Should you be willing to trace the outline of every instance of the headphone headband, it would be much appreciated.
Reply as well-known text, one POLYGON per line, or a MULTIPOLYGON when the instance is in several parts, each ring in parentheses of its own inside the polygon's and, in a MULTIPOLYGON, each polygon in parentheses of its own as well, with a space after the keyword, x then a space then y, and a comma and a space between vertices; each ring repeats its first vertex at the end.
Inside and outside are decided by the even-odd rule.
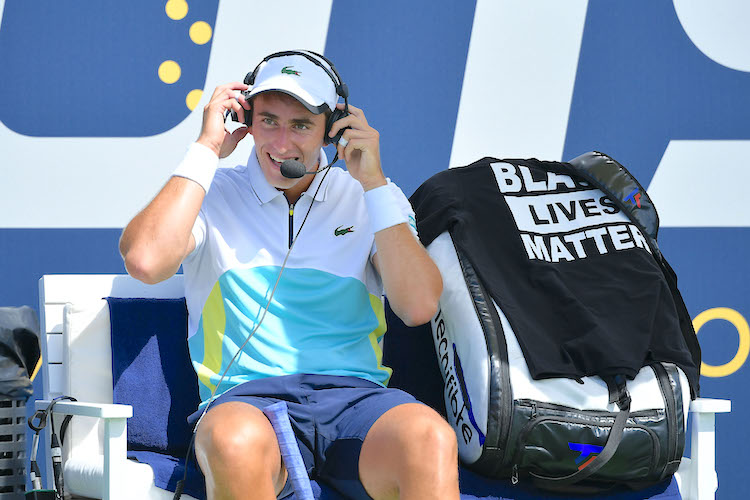
POLYGON ((292 50, 290 51, 282 51, 274 53, 267 56, 257 65, 253 71, 246 76, 244 83, 248 85, 253 85, 258 72, 263 64, 272 58, 296 55, 302 56, 324 70, 334 84, 337 94, 344 99, 348 108, 348 88, 341 78, 332 62, 324 56, 318 53, 311 51, 302 51, 292 50), (321 59, 330 66, 330 70, 319 60, 321 59))

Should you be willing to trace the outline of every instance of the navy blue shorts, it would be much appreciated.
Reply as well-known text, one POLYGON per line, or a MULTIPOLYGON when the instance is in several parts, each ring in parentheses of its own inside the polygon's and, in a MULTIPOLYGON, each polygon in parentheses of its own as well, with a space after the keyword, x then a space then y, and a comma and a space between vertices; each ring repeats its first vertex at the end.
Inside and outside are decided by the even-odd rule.
MULTIPOLYGON (((237 401, 247 403, 261 409, 278 401, 286 401, 291 424, 297 438, 301 454, 310 477, 327 484, 346 497, 354 499, 370 499, 359 479, 359 455, 363 441, 374 422, 387 411, 398 405, 418 402, 413 396, 397 389, 388 389, 369 381, 355 377, 303 374, 265 378, 241 384, 224 393, 213 402, 209 411, 222 403, 237 401)), ((284 498, 292 493, 289 480, 278 498, 284 498)), ((201 414, 202 409, 189 417, 188 421, 193 424, 201 414)))

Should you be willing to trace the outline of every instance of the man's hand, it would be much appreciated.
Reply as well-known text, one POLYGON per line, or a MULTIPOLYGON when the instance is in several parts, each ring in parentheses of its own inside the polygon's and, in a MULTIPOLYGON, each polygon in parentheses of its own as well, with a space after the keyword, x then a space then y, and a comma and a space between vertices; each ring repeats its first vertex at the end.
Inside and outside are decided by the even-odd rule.
POLYGON ((244 122, 245 113, 252 112, 249 104, 241 94, 236 98, 235 92, 249 89, 247 84, 233 82, 216 88, 209 102, 204 108, 202 129, 197 142, 209 147, 221 158, 228 156, 236 147, 238 143, 251 131, 250 127, 240 127, 230 134, 224 127, 226 111, 235 111, 240 122, 244 122))
MULTIPOLYGON (((349 142, 343 147, 340 142, 337 146, 338 155, 346 162, 347 169, 352 176, 359 181, 366 191, 386 184, 386 179, 382 171, 379 147, 379 134, 377 130, 369 126, 363 111, 349 104, 349 115, 336 121, 332 126, 329 136, 334 137, 338 131, 346 127, 351 127, 343 132, 343 137, 349 142)), ((337 107, 342 110, 345 104, 339 103, 337 107)))

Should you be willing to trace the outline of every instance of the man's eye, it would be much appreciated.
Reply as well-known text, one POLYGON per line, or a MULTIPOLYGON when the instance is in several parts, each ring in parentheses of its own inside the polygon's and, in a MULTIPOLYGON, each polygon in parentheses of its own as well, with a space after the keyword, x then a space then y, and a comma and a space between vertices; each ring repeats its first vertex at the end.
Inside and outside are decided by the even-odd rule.
POLYGON ((295 127, 296 128, 299 130, 308 130, 309 128, 310 127, 306 124, 296 124, 295 127))
POLYGON ((263 123, 267 125, 273 125, 275 124, 274 120, 273 120, 269 118, 263 118, 263 123))

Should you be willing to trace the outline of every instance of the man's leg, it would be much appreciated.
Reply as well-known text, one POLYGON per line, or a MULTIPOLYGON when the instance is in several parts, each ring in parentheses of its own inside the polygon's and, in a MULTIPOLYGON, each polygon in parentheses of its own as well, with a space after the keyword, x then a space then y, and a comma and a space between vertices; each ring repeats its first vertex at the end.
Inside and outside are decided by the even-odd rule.
POLYGON ((359 462, 360 479, 368 494, 377 500, 389 498, 412 499, 459 499, 457 444, 454 431, 438 413, 423 404, 402 404, 387 411, 371 427, 362 445, 359 462))
POLYGON ((199 425, 196 438, 196 457, 206 480, 206 487, 209 499, 214 500, 255 498, 260 499, 274 499, 284 486, 287 474, 282 464, 278 443, 273 429, 267 418, 260 410, 249 404, 238 402, 227 402, 210 409, 199 425))

